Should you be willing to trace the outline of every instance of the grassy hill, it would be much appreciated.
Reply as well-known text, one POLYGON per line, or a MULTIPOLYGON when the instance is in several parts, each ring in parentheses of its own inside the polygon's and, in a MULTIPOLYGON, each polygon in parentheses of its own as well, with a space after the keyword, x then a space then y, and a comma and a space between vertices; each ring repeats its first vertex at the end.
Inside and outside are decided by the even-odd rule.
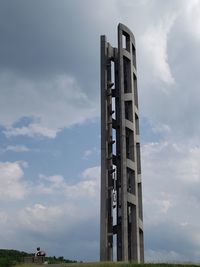
MULTIPOLYGON (((194 264, 168 264, 164 263, 156 264, 140 264, 122 263, 82 263, 70 264, 71 263, 67 264, 55 265, 55 267, 189 267, 195 267, 200 266, 200 265, 194 264)), ((18 265, 14 267, 44 267, 44 265, 18 265)), ((49 266, 51 266, 50 264, 49 266)))
POLYGON ((31 254, 26 253, 26 252, 14 250, 0 249, 0 267, 9 267, 13 265, 14 264, 22 262, 24 257, 29 255, 31 254))
MULTIPOLYGON (((34 254, 28 253, 23 251, 4 249, 0 249, 0 267, 7 267, 16 266, 24 262, 24 257, 27 257, 34 256, 34 254)), ((64 257, 58 257, 52 256, 54 257, 46 257, 46 259, 50 264, 69 263, 73 263, 76 261, 72 261, 68 259, 64 259, 64 257)), ((21 265, 25 267, 27 265, 21 265)), ((37 265, 38 267, 40 266, 38 265, 37 265)))
MULTIPOLYGON (((57 257, 53 256, 55 257, 45 257, 49 264, 48 265, 48 266, 57 267, 61 266, 62 267, 115 267, 189 267, 200 267, 200 265, 196 264, 169 264, 165 263, 153 264, 142 264, 120 263, 77 263, 74 261, 69 260, 65 259, 62 257, 57 257)), ((24 257, 29 257, 35 255, 22 251, 14 250, 0 249, 0 267, 43 267, 46 265, 30 264, 24 264, 23 261, 24 257)))

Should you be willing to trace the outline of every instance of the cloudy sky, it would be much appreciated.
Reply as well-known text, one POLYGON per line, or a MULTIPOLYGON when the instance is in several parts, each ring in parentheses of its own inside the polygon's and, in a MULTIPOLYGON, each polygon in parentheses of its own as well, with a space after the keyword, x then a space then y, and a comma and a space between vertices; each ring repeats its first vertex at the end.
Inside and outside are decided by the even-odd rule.
POLYGON ((106 34, 112 45, 117 46, 117 23, 124 23, 134 32, 136 39, 142 151, 142 169, 145 237, 145 257, 147 261, 200 261, 200 115, 200 52, 200 1, 196 0, 100 0, 20 0, 16 1, 0 0, 0 232, 0 248, 11 248, 33 252, 38 245, 49 254, 79 260, 99 260, 99 213, 100 131, 99 40, 101 34, 106 34))

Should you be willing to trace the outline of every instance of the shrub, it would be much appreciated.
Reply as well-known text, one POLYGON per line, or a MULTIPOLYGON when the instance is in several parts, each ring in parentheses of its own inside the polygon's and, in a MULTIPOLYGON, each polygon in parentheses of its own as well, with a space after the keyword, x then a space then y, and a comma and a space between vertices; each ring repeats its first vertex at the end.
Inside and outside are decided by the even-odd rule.
POLYGON ((0 267, 11 267, 12 266, 12 262, 7 258, 0 258, 0 267))

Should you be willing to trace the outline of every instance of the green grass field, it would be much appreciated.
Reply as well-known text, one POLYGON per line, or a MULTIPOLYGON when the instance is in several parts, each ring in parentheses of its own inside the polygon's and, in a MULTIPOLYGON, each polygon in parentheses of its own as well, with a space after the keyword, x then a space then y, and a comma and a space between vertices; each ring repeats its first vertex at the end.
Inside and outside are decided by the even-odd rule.
MULTIPOLYGON (((122 263, 80 263, 72 264, 68 263, 70 264, 66 264, 54 265, 57 267, 57 266, 64 267, 189 267, 195 267, 200 266, 200 265, 196 264, 168 264, 164 263, 156 264, 140 264, 122 263)), ((29 264, 28 264, 23 264, 19 265, 15 265, 15 267, 37 267, 52 266, 52 267, 55 266, 50 264, 48 265, 29 264)))

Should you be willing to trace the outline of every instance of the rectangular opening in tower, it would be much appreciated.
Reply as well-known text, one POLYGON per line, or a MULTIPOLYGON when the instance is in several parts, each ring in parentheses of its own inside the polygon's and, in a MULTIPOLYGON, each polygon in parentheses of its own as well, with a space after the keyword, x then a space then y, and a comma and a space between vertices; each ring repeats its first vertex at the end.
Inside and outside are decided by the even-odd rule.
POLYGON ((136 107, 138 108, 138 95, 137 82, 137 78, 135 74, 133 72, 133 76, 134 90, 134 99, 136 107))
POLYGON ((132 57, 133 65, 135 68, 136 70, 136 51, 134 46, 132 43, 132 57))
POLYGON ((116 117, 116 106, 115 99, 113 96, 112 101, 112 111, 111 109, 112 119, 114 119, 115 121, 116 117))
POLYGON ((112 96, 112 108, 111 112, 113 120, 114 119, 116 119, 116 105, 115 103, 116 99, 114 95, 113 91, 115 91, 115 64, 113 60, 111 60, 111 79, 112 89, 111 87, 112 92, 111 90, 112 96))
POLYGON ((123 74, 124 78, 124 93, 130 93, 132 92, 131 79, 131 64, 130 60, 126 57, 124 55, 123 60, 123 72, 124 76, 123 74))
POLYGON ((132 211, 133 213, 132 208, 132 206, 129 202, 128 204, 127 210, 128 222, 128 259, 131 259, 132 251, 131 253, 132 243, 132 237, 131 239, 132 233, 132 211))
POLYGON ((135 193, 135 171, 129 168, 127 168, 127 191, 130 193, 135 195, 136 191, 135 193))
POLYGON ((117 261, 117 235, 113 235, 113 261, 117 261))
POLYGON ((116 129, 112 128, 112 138, 113 142, 112 147, 112 151, 113 155, 117 156, 116 155, 116 129))
POLYGON ((136 155, 137 159, 136 157, 137 165, 137 173, 140 174, 141 174, 141 160, 140 156, 141 158, 140 153, 140 143, 136 143, 136 155))
POLYGON ((137 229, 136 223, 137 219, 136 206, 130 203, 128 203, 127 207, 127 211, 128 221, 127 219, 128 225, 128 257, 129 261, 136 260, 137 258, 137 245, 136 241, 137 229))
POLYGON ((140 249, 140 261, 143 262, 144 262, 144 240, 143 233, 142 229, 139 229, 139 235, 140 249))
POLYGON ((123 31, 122 34, 122 48, 128 50, 126 51, 130 52, 130 37, 128 33, 127 35, 127 33, 123 31))
POLYGON ((115 84, 115 64, 113 60, 111 60, 111 82, 115 84))
POLYGON ((139 119, 137 114, 135 112, 135 127, 136 135, 139 135, 139 119))
POLYGON ((133 122, 133 108, 132 101, 125 101, 125 119, 129 120, 129 121, 133 122))
POLYGON ((139 213, 139 217, 142 221, 143 217, 142 202, 142 187, 141 183, 138 183, 138 205, 139 213))
POLYGON ((131 160, 134 161, 134 134, 132 130, 126 127, 125 132, 126 130, 126 157, 131 160))

